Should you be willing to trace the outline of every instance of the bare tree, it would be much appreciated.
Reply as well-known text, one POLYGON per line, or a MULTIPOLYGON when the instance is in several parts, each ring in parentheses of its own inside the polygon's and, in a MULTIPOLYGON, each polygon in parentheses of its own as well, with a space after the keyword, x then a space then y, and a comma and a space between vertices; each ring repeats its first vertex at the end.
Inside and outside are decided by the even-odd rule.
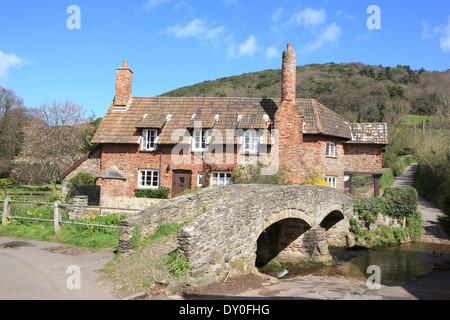
POLYGON ((86 136, 90 130, 92 122, 92 116, 87 116, 87 111, 81 106, 70 101, 60 102, 52 101, 54 102, 41 104, 40 107, 34 110, 31 120, 23 127, 24 139, 21 151, 19 155, 14 161, 15 167, 13 173, 19 181, 25 181, 33 183, 39 183, 46 182, 51 183, 54 189, 61 172, 66 169, 82 156, 81 151, 84 144, 86 136))
POLYGON ((12 168, 12 159, 19 153, 22 136, 21 127, 27 120, 27 108, 24 107, 22 99, 16 96, 16 94, 11 90, 0 87, 0 175, 9 176, 12 168))

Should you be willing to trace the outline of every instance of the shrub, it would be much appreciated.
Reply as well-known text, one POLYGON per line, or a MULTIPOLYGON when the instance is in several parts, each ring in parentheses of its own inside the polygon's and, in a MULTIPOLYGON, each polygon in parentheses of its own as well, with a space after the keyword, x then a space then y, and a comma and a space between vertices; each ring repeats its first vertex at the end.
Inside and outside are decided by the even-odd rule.
POLYGON ((67 182, 67 188, 68 194, 67 194, 69 198, 73 198, 76 188, 80 186, 89 185, 95 185, 95 176, 90 173, 84 172, 79 172, 67 182))
POLYGON ((49 193, 47 198, 49 202, 59 201, 63 202, 64 198, 64 197, 61 191, 59 190, 54 190, 49 193))
POLYGON ((310 171, 307 177, 303 182, 302 184, 307 185, 315 185, 326 186, 330 187, 330 183, 329 183, 322 177, 318 171, 310 171))
POLYGON ((355 199, 354 204, 354 210, 363 221, 366 228, 369 228, 370 224, 376 222, 378 213, 384 213, 384 199, 380 197, 376 197, 374 198, 359 198, 355 199))
POLYGON ((406 217, 406 224, 409 230, 409 235, 410 235, 412 239, 417 239, 421 236, 423 227, 422 224, 422 216, 420 212, 416 210, 413 214, 406 217))
POLYGON ((385 214, 395 218, 402 218, 414 214, 417 208, 418 202, 418 194, 415 188, 409 187, 403 187, 401 188, 387 188, 384 192, 383 198, 385 199, 384 210, 385 214))
POLYGON ((359 218, 350 218, 350 230, 358 238, 364 239, 370 246, 375 241, 377 245, 399 243, 409 236, 413 239, 419 238, 422 231, 422 218, 420 212, 416 211, 418 202, 417 191, 413 188, 408 187, 406 188, 388 188, 382 197, 368 198, 355 198, 353 207, 355 215, 359 218), (406 218, 406 228, 394 228, 386 226, 379 226, 375 231, 370 231, 371 224, 376 222, 378 214, 386 215, 396 219, 406 218))
POLYGON ((135 196, 139 198, 150 198, 167 199, 170 192, 169 188, 162 187, 159 189, 137 190, 135 192, 135 196))

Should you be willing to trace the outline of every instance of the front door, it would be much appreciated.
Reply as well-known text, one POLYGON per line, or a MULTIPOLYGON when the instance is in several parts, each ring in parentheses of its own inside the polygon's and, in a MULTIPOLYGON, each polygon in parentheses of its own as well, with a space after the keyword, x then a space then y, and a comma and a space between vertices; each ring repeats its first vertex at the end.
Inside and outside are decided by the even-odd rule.
POLYGON ((172 193, 172 197, 175 196, 180 193, 187 189, 191 189, 191 172, 183 171, 175 171, 173 172, 172 193))

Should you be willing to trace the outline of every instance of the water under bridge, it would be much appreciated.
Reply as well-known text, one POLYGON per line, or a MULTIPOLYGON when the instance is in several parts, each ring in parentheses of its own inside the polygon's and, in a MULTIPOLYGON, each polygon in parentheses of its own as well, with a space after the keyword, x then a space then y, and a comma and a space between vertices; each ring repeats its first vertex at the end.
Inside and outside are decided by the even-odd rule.
POLYGON ((131 247, 132 239, 137 227, 143 237, 153 233, 160 224, 189 222, 177 232, 178 249, 184 253, 193 269, 192 275, 197 278, 201 277, 213 280, 222 277, 233 267, 252 272, 276 257, 281 261, 325 261, 331 259, 328 250, 328 245, 346 245, 349 232, 349 219, 353 213, 352 198, 340 191, 332 188, 320 186, 235 185, 221 187, 211 187, 197 193, 174 198, 144 211, 121 222, 119 233, 119 251, 125 251, 131 247))

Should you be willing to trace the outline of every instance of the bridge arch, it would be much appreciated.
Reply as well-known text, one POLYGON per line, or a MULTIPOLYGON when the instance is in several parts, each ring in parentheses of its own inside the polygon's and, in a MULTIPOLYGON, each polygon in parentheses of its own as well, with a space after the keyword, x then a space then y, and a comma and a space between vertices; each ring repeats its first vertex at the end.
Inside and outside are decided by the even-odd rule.
POLYGON ((297 260, 304 259, 305 254, 304 249, 298 246, 297 242, 311 227, 311 218, 299 210, 293 209, 286 209, 274 214, 266 219, 264 223, 261 225, 256 233, 256 246, 255 253, 256 251, 255 266, 258 268, 265 265, 270 261, 276 257, 286 260, 297 260))
POLYGON ((177 235, 179 248, 186 256, 197 277, 223 277, 231 267, 235 266, 248 271, 256 271, 256 265, 258 246, 258 240, 263 232, 275 224, 275 228, 289 224, 300 227, 299 235, 301 236, 308 232, 308 240, 311 245, 308 249, 310 253, 315 250, 320 252, 319 242, 328 237, 332 232, 334 238, 340 241, 349 233, 341 226, 348 226, 348 218, 352 213, 352 199, 340 191, 332 188, 320 186, 264 186, 250 195, 244 194, 204 213, 179 230, 177 235))

